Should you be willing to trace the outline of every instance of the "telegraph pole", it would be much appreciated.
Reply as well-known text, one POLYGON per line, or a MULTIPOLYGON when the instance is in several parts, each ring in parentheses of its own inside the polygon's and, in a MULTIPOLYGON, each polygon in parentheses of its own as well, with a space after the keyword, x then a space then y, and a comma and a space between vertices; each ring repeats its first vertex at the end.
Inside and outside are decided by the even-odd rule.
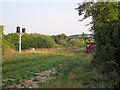
POLYGON ((22 34, 20 31, 20 27, 18 25, 17 30, 18 31, 16 31, 19 36, 19 53, 21 53, 21 38, 22 36, 25 32, 25 28, 22 28, 22 34))

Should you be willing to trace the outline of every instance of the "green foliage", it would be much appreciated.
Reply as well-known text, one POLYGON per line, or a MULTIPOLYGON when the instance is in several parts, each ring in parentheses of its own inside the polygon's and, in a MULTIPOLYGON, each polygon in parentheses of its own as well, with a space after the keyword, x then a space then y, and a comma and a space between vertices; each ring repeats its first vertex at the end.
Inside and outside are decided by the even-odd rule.
MULTIPOLYGON (((21 42, 22 44, 21 45, 22 45, 22 49, 30 49, 30 48, 58 48, 59 47, 59 48, 63 48, 63 47, 82 47, 84 43, 82 39, 73 39, 73 40, 71 39, 71 40, 69 40, 68 42, 63 40, 64 39, 67 37, 65 34, 56 35, 56 36, 41 35, 41 34, 27 34, 26 32, 22 37, 22 39, 21 42)), ((5 41, 3 43, 5 43, 7 40, 8 43, 10 48, 18 50, 19 47, 19 35, 15 33, 10 33, 10 34, 6 35, 3 36, 3 37, 5 41)), ((6 44, 7 46, 5 46, 5 44, 3 44, 4 45, 4 48, 8 46, 7 43, 6 44)))
POLYGON ((2 39, 2 52, 4 52, 8 49, 10 48, 9 42, 6 42, 8 41, 3 38, 2 39))
MULTIPOLYGON (((10 44, 6 38, 5 40, 4 29, 5 26, 4 25, 0 25, 0 46, 3 46, 2 47, 2 53, 3 53, 9 49, 11 48, 9 44, 10 44)), ((1 47, 0 48, 1 50, 1 47)))
POLYGON ((18 49, 19 45, 18 47, 19 43, 19 36, 15 33, 11 33, 7 35, 4 35, 4 39, 8 41, 11 48, 16 49, 18 49))
POLYGON ((101 60, 105 60, 102 62, 106 62, 111 60, 116 62, 116 64, 117 64, 115 56, 115 53, 118 48, 118 50, 120 49, 120 45, 119 38, 120 38, 119 33, 120 30, 118 28, 118 3, 114 2, 99 2, 95 3, 91 2, 84 2, 83 4, 79 6, 78 11, 79 9, 79 14, 81 14, 83 10, 84 12, 85 10, 85 14, 83 19, 88 18, 86 17, 92 16, 93 20, 92 22, 93 26, 92 25, 91 29, 94 30, 94 34, 97 47, 97 52, 96 54, 101 57, 102 57, 101 59, 99 58, 101 60))
MULTIPOLYGON (((7 86, 10 87, 10 85, 16 85, 14 86, 20 85, 23 83, 19 81, 22 79, 23 79, 22 81, 24 82, 32 77, 33 79, 31 80, 38 83, 35 83, 39 85, 38 88, 112 88, 114 84, 109 81, 115 81, 103 74, 98 72, 98 69, 94 68, 92 68, 90 64, 92 56, 90 55, 92 54, 85 53, 85 49, 68 49, 64 50, 60 49, 62 50, 52 51, 51 51, 47 53, 23 53, 19 54, 3 55, 2 69, 3 79, 2 77, 3 82, 2 85, 4 85, 3 88, 7 86), (48 78, 46 74, 39 74, 40 71, 40 73, 45 72, 48 74, 49 70, 53 71, 52 70, 53 66, 54 68, 53 72, 55 70, 57 71, 54 73, 50 73, 50 75, 48 76, 55 78, 50 80, 49 77, 48 78), (46 80, 45 81, 44 83, 39 82, 39 80, 42 80, 35 77, 38 76, 45 77, 47 78, 42 78, 46 80)), ((116 73, 111 73, 111 75, 116 75, 116 73)), ((25 86, 26 86, 26 84, 22 85, 25 86)))
POLYGON ((71 39, 67 42, 73 45, 73 47, 83 47, 84 45, 84 40, 82 39, 78 39, 72 38, 74 39, 71 39))
POLYGON ((4 25, 0 25, 0 36, 3 36, 4 34, 4 28, 5 26, 4 25))
MULTIPOLYGON (((52 48, 57 47, 56 43, 55 43, 53 38, 49 36, 37 34, 29 34, 25 33, 22 37, 22 43, 21 41, 22 45, 22 49, 38 48, 52 48)), ((19 35, 15 33, 11 33, 7 35, 5 35, 3 36, 4 40, 3 38, 3 49, 5 49, 9 46, 11 48, 18 50, 19 44, 19 35)))
POLYGON ((54 41, 54 39, 49 36, 42 35, 38 34, 24 34, 22 37, 22 47, 23 49, 36 48, 51 48, 56 47, 56 45, 54 41))
POLYGON ((80 5, 77 9, 79 11, 79 15, 81 15, 84 10, 85 12, 84 19, 89 18, 87 17, 92 16, 93 19, 91 23, 92 25, 91 30, 93 30, 94 34, 94 38, 96 42, 97 49, 94 61, 93 62, 99 65, 96 66, 103 67, 102 70, 104 73, 109 73, 116 70, 117 69, 120 74, 119 68, 120 69, 120 37, 120 32, 119 27, 120 25, 118 17, 119 16, 118 12, 120 11, 118 6, 118 2, 99 2, 95 3, 91 2, 84 2, 84 3, 80 5))
POLYGON ((63 40, 59 40, 57 44, 62 45, 64 47, 68 47, 68 42, 67 42, 63 40))
POLYGON ((58 43, 58 41, 66 38, 67 36, 64 34, 61 34, 57 35, 50 36, 53 37, 56 43, 58 43))
POLYGON ((83 32, 81 36, 83 39, 87 38, 86 34, 83 32))
POLYGON ((95 40, 93 39, 86 39, 86 43, 95 43, 95 40))

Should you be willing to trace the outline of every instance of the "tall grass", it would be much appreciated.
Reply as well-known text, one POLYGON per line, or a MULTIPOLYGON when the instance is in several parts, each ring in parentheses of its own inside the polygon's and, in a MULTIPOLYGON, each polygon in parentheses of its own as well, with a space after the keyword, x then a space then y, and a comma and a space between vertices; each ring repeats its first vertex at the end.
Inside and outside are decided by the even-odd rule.
MULTIPOLYGON (((6 85, 11 84, 16 84, 22 79, 29 79, 30 77, 34 77, 32 78, 36 77, 34 76, 37 71, 44 72, 42 71, 48 70, 54 67, 57 71, 57 73, 52 76, 55 76, 55 79, 51 80, 47 80, 43 83, 39 82, 38 84, 38 88, 91 88, 98 87, 96 88, 108 87, 112 87, 112 83, 108 81, 105 81, 107 77, 99 73, 97 70, 90 66, 91 64, 90 65, 92 58, 92 54, 85 53, 85 48, 81 48, 79 49, 71 49, 49 50, 48 52, 42 53, 44 52, 38 53, 34 52, 30 53, 15 54, 3 55, 2 59, 2 63, 3 69, 2 67, 3 73, 3 80, 10 78, 15 79, 15 81, 9 82, 2 82, 6 85)), ((3 87, 5 87, 4 85, 3 87)))

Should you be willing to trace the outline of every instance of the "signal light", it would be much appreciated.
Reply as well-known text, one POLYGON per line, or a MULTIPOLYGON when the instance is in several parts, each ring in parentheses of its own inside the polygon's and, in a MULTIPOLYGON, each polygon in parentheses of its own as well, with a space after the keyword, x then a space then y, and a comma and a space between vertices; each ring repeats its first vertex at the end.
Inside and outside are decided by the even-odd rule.
POLYGON ((25 33, 25 28, 22 28, 22 33, 25 33))
POLYGON ((20 27, 18 25, 17 30, 17 31, 15 32, 20 33, 20 27))

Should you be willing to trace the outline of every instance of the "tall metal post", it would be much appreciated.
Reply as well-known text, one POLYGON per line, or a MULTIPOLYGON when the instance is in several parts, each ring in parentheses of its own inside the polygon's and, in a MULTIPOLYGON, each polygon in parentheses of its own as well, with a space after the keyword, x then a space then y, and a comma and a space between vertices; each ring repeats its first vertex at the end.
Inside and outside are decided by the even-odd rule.
POLYGON ((19 35, 19 53, 21 53, 21 32, 19 35))

